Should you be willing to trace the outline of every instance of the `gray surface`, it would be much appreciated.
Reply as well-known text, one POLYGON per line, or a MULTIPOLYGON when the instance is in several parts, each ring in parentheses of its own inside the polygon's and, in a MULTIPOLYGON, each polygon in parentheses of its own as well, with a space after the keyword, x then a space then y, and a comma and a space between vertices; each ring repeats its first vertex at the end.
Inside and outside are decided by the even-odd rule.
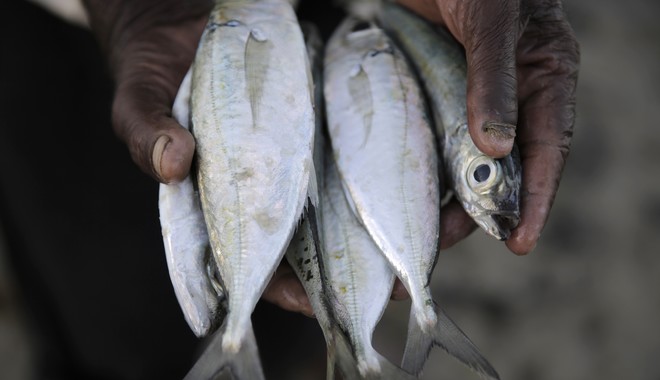
MULTIPOLYGON (((624 3, 616 0, 595 1, 566 0, 566 8, 582 46, 582 69, 580 73, 578 96, 578 117, 571 155, 549 223, 535 252, 528 257, 518 258, 507 252, 504 246, 479 231, 457 246, 442 253, 434 277, 435 294, 440 302, 473 339, 499 371, 503 379, 540 380, 628 379, 643 380, 660 379, 660 332, 656 327, 660 317, 660 256, 660 170, 660 129, 655 125, 660 118, 660 46, 659 1, 639 0, 624 3)), ((30 353, 17 302, 0 243, 0 379, 25 379, 28 375, 30 353)), ((385 355, 398 360, 404 338, 408 303, 392 304, 377 332, 376 343, 385 355)), ((436 349, 428 362, 424 378, 477 379, 436 349)))

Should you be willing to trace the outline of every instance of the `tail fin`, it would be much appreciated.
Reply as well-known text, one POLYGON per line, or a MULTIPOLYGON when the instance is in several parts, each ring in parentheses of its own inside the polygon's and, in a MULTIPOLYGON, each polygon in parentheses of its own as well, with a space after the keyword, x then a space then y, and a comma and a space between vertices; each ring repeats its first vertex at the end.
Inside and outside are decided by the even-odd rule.
POLYGON ((489 362, 485 359, 478 349, 465 334, 436 303, 435 308, 438 318, 432 335, 425 334, 422 330, 412 312, 409 321, 408 335, 402 363, 402 368, 411 373, 417 375, 421 374, 423 366, 434 344, 439 346, 452 356, 479 374, 483 378, 491 380, 500 380, 499 375, 489 362))
POLYGON ((214 335, 210 343, 192 368, 183 380, 209 380, 217 378, 224 370, 229 370, 234 379, 243 380, 263 380, 264 377, 256 340, 251 325, 250 325, 238 351, 232 352, 224 350, 222 342, 224 334, 226 330, 227 323, 225 322, 219 330, 214 335))
POLYGON ((344 379, 367 379, 371 380, 382 379, 409 380, 413 380, 418 378, 406 372, 381 355, 376 353, 380 367, 380 372, 367 371, 366 373, 361 373, 350 341, 346 334, 342 331, 337 330, 333 334, 333 341, 328 344, 328 359, 327 380, 334 379, 335 369, 338 369, 344 379))
POLYGON ((343 379, 359 379, 360 375, 357 366, 356 360, 354 356, 353 349, 346 334, 338 328, 335 328, 331 335, 332 336, 331 341, 327 342, 327 380, 335 380, 335 370, 338 370, 343 379))
POLYGON ((410 380, 417 379, 417 376, 410 374, 391 362, 386 358, 379 355, 379 361, 381 368, 381 372, 373 379, 393 379, 410 380))

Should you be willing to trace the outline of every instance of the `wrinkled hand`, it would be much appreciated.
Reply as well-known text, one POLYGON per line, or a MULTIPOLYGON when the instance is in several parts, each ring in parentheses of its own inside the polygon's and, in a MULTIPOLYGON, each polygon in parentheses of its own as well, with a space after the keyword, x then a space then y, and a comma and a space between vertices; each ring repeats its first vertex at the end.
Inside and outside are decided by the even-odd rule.
POLYGON ((127 145, 133 159, 142 170, 162 183, 179 182, 188 175, 194 151, 193 136, 172 118, 171 108, 180 84, 193 59, 198 42, 206 22, 211 5, 209 1, 144 0, 140 1, 120 0, 85 0, 91 26, 107 56, 115 83, 115 93, 112 111, 113 126, 116 133, 127 145))
MULTIPOLYGON (((397 0, 401 3, 434 22, 444 25, 465 48, 468 68, 467 101, 469 130, 472 138, 478 148, 487 155, 498 159, 510 153, 515 139, 520 150, 522 166, 521 222, 505 243, 511 251, 520 255, 529 253, 535 246, 548 217, 559 183, 569 149, 575 115, 575 93, 579 60, 579 48, 571 28, 565 18, 560 0, 397 0)), ((456 202, 450 202, 442 211, 441 248, 447 248, 471 233, 476 226, 456 202)))
MULTIPOLYGON (((188 176, 195 147, 193 136, 172 118, 172 105, 184 76, 192 61, 212 5, 211 1, 201 0, 178 1, 174 0, 85 0, 92 28, 109 60, 110 66, 115 82, 115 93, 112 111, 113 126, 117 135, 126 143, 133 159, 142 170, 157 180, 164 183, 178 182, 188 176)), ((273 277, 262 298, 287 310, 299 312, 309 315, 313 313, 303 287, 289 266, 283 263, 273 277)))

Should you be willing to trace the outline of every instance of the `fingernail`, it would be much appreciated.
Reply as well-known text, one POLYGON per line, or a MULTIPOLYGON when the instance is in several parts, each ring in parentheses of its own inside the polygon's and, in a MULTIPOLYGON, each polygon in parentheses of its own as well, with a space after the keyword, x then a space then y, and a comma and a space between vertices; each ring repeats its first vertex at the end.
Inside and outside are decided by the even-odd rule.
POLYGON ((516 126, 511 124, 506 123, 492 122, 485 122, 483 128, 483 130, 493 137, 504 140, 513 140, 516 135, 516 126))
POLYGON ((167 145, 172 141, 167 135, 161 135, 157 140, 154 146, 152 153, 152 165, 155 171, 157 176, 161 179, 163 179, 162 172, 162 158, 163 154, 166 149, 167 145))
POLYGON ((500 151, 509 151, 512 149, 515 137, 516 137, 516 126, 511 124, 506 123, 492 122, 487 122, 483 124, 483 129, 491 141, 491 143, 495 144, 500 151))

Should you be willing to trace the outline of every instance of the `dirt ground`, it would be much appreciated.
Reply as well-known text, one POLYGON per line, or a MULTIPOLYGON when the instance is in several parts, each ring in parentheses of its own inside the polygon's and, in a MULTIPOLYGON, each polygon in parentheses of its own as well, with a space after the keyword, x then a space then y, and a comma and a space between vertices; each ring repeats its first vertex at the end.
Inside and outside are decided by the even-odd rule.
MULTIPOLYGON (((526 257, 517 257, 506 251, 505 246, 479 231, 463 242, 441 254, 433 283, 436 298, 463 328, 498 370, 504 380, 554 380, 617 379, 654 380, 660 379, 660 298, 656 292, 660 288, 660 129, 655 125, 660 118, 660 23, 660 2, 649 0, 619 1, 565 0, 565 9, 581 43, 582 57, 578 94, 578 115, 570 157, 550 219, 535 252, 526 257)), ((12 288, 11 273, 3 262, 3 249, 0 243, 0 379, 19 380, 30 378, 30 349, 21 315, 20 302, 12 288)), ((401 356, 409 303, 391 304, 376 334, 375 345, 387 356, 396 360, 401 356)), ((423 378, 478 379, 437 349, 431 353, 423 378)))

